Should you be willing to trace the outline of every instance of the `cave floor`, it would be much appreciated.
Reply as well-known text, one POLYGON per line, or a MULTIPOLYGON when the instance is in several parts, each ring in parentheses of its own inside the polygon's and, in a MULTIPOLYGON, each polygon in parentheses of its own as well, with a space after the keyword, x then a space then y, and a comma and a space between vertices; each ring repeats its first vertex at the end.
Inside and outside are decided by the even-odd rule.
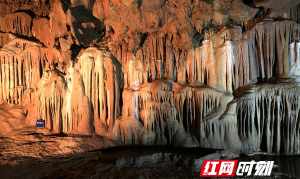
MULTIPOLYGON (((186 154, 183 158, 183 155, 170 150, 165 147, 118 147, 112 149, 93 151, 62 157, 48 157, 40 159, 27 157, 19 158, 19 162, 11 165, 4 165, 0 166, 0 172, 2 176, 9 178, 71 178, 195 178, 193 171, 193 167, 192 162, 196 155, 186 154)), ((213 151, 201 151, 201 155, 203 155, 213 151)))
MULTIPOLYGON (((47 178, 51 179, 60 178, 200 178, 195 168, 194 163, 195 159, 207 158, 212 159, 219 159, 225 156, 220 151, 211 149, 195 148, 176 148, 169 146, 128 146, 116 147, 118 144, 106 138, 99 136, 72 136, 54 135, 44 129, 38 129, 24 125, 21 120, 24 120, 24 112, 21 107, 8 105, 0 105, 0 139, 0 176, 5 179, 16 178, 47 178)), ((262 155, 242 156, 237 154, 225 157, 229 158, 236 158, 247 161, 252 160, 274 160, 276 167, 274 170, 274 178, 300 178, 300 172, 297 168, 300 163, 300 156, 280 156, 262 155)))
MULTIPOLYGON (((200 178, 199 173, 195 171, 195 167, 194 163, 195 159, 216 159, 220 158, 220 151, 196 148, 175 148, 164 146, 125 146, 121 147, 116 147, 63 156, 38 158, 28 157, 22 157, 18 158, 18 162, 7 164, 1 164, 0 167, 1 178, 43 178, 47 179, 66 178, 141 178, 200 178)), ((297 166, 300 162, 300 156, 283 156, 260 155, 244 156, 239 156, 238 159, 243 161, 258 160, 274 160, 275 166, 272 173, 273 177, 268 178, 299 178, 300 174, 297 166)))

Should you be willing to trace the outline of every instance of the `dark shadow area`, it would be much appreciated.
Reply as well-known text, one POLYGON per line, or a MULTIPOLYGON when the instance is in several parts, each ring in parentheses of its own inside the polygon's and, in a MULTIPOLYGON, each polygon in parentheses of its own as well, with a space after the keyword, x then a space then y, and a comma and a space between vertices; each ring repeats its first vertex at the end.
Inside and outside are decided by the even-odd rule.
MULTIPOLYGON (((256 155, 252 156, 242 156, 238 159, 241 161, 249 161, 253 160, 258 161, 274 161, 274 165, 272 172, 272 176, 274 177, 267 177, 270 178, 277 178, 288 179, 286 178, 295 179, 300 178, 300 170, 297 168, 299 168, 300 160, 300 156, 281 156, 263 155, 256 155)), ((261 177, 259 178, 263 178, 265 177, 261 177)))
POLYGON ((42 159, 38 159, 29 157, 25 157, 15 158, 19 162, 14 165, 0 165, 0 172, 2 177, 7 178, 49 178, 53 179, 60 178, 136 178, 140 176, 147 178, 194 178, 193 171, 193 165, 194 159, 216 152, 216 150, 197 148, 182 148, 166 146, 146 146, 132 145, 130 146, 123 146, 110 148, 71 155, 66 156, 46 157, 42 159))
POLYGON ((255 7, 255 0, 243 0, 243 3, 251 7, 255 7))
POLYGON ((98 42, 102 37, 104 34, 104 29, 105 31, 104 25, 101 21, 93 16, 90 11, 83 6, 76 6, 78 7, 74 7, 70 8, 71 12, 72 17, 73 16, 72 27, 76 37, 80 43, 84 46, 92 46, 98 42))
POLYGON ((31 10, 18 10, 13 13, 15 13, 22 12, 28 14, 30 16, 32 17, 30 18, 35 18, 36 16, 36 14, 31 10))
POLYGON ((72 60, 76 60, 76 58, 78 55, 82 47, 75 44, 72 44, 70 50, 71 48, 71 58, 72 60))
MULTIPOLYGON (((186 148, 163 146, 144 146, 132 145, 130 146, 123 146, 110 148, 65 156, 50 157, 46 157, 42 159, 38 159, 29 157, 20 157, 15 159, 20 162, 10 165, 0 165, 0 169, 1 177, 8 178, 21 178, 25 179, 30 178, 58 179, 63 178, 119 178, 190 178, 200 178, 194 170, 194 160, 219 151, 210 149, 196 148, 186 148)), ((261 160, 266 161, 274 161, 276 166, 273 170, 271 178, 299 178, 300 173, 297 169, 300 162, 300 156, 295 156, 291 157, 287 156, 256 155, 252 156, 242 156, 238 159, 241 161, 261 160)))

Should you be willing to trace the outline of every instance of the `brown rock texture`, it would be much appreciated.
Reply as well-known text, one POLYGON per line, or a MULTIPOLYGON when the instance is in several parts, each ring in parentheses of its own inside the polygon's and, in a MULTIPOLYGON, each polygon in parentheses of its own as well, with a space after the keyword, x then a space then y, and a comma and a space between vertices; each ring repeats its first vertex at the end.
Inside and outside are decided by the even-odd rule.
POLYGON ((49 21, 45 18, 38 18, 40 19, 35 19, 33 22, 32 30, 33 36, 39 40, 42 43, 46 46, 49 47, 53 47, 54 43, 54 39, 52 31, 51 33, 50 25, 49 21))
POLYGON ((0 31, 10 33, 19 34, 17 35, 31 36, 31 26, 32 20, 31 16, 24 12, 16 12, 18 13, 8 14, 6 15, 0 19, 1 24, 0 25, 0 31))
POLYGON ((0 103, 4 106, 16 105, 25 112, 15 117, 22 119, 19 125, 34 126, 37 119, 45 120, 47 130, 53 134, 103 136, 120 144, 169 144, 177 146, 197 146, 221 149, 230 149, 243 152, 264 151, 272 153, 300 154, 299 142, 300 90, 300 24, 299 1, 290 0, 282 7, 280 1, 257 1, 227 0, 80 0, 63 1, 57 0, 17 1, 1 1, 0 6, 3 10, 0 14, 0 103))

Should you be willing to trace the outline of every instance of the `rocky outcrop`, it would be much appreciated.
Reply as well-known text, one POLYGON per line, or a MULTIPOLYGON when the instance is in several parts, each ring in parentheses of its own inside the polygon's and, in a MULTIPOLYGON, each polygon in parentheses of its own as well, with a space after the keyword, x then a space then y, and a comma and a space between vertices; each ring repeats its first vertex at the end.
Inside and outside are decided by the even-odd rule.
POLYGON ((0 31, 2 32, 18 34, 18 35, 31 36, 31 28, 32 20, 31 16, 24 12, 16 12, 18 13, 8 14, 0 19, 1 24, 0 25, 0 31))
POLYGON ((49 14, 50 6, 48 1, 46 0, 36 0, 32 1, 14 0, 1 0, 0 2, 0 6, 2 10, 0 14, 0 16, 2 16, 18 11, 22 11, 33 12, 39 16, 46 16, 49 14))
POLYGON ((52 33, 51 30, 49 21, 45 18, 38 18, 40 19, 35 19, 33 22, 32 32, 34 37, 36 38, 42 43, 46 46, 49 47, 53 47, 54 45, 54 38, 52 33))

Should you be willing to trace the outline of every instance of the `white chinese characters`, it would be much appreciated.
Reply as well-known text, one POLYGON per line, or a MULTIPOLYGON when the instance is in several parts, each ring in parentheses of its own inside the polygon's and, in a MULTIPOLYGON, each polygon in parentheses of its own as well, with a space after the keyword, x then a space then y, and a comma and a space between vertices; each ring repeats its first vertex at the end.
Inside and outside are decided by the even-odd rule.
POLYGON ((251 162, 239 162, 239 164, 236 173, 237 176, 270 176, 273 168, 274 162, 275 161, 257 161, 259 162, 253 161, 249 161, 251 162))

